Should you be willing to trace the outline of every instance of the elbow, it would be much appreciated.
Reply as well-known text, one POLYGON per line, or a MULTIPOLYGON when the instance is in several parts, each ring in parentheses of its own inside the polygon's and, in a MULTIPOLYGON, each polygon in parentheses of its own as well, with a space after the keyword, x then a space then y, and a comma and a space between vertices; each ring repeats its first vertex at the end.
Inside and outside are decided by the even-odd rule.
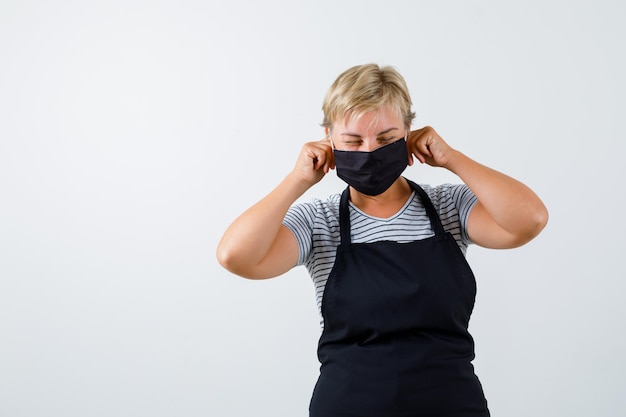
POLYGON ((528 243, 540 234, 547 224, 549 216, 546 208, 542 206, 528 214, 523 222, 519 222, 517 232, 510 231, 510 238, 507 243, 502 246, 494 246, 494 248, 515 248, 520 247, 528 243))
POLYGON ((546 226, 548 222, 549 218, 549 214, 547 209, 543 203, 534 211, 532 218, 534 226, 534 230, 535 232, 534 236, 537 236, 546 226))
POLYGON ((218 262, 223 268, 232 273, 241 276, 241 271, 239 271, 240 267, 239 266, 238 257, 234 251, 226 245, 220 243, 217 248, 216 253, 216 257, 218 262))
POLYGON ((230 271, 229 267, 232 263, 232 259, 228 250, 222 247, 221 243, 217 248, 216 253, 216 257, 219 264, 225 269, 230 271))
POLYGON ((549 218, 549 214, 547 208, 544 206, 542 211, 536 216, 536 220, 539 228, 538 233, 542 230, 544 229, 548 222, 549 218))
POLYGON ((529 217, 529 223, 526 229, 526 233, 520 240, 518 243, 520 246, 530 241, 540 234, 542 230, 546 227, 549 219, 549 215, 548 211, 546 207, 542 205, 542 206, 534 211, 529 217))
POLYGON ((249 279, 258 279, 254 272, 254 269, 249 266, 247 262, 249 257, 242 254, 238 254, 236 249, 227 247, 227 245, 219 244, 215 254, 218 262, 224 269, 237 276, 249 279))

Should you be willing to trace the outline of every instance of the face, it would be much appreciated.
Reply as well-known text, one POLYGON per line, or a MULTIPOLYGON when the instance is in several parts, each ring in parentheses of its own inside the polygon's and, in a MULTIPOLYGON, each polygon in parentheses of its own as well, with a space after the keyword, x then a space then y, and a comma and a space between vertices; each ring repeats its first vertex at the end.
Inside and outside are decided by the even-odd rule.
POLYGON ((335 149, 349 151, 361 151, 370 152, 385 145, 392 143, 405 137, 406 133, 403 118, 387 107, 383 107, 377 110, 366 113, 359 119, 353 118, 348 118, 338 121, 333 124, 332 135, 331 139, 335 149))

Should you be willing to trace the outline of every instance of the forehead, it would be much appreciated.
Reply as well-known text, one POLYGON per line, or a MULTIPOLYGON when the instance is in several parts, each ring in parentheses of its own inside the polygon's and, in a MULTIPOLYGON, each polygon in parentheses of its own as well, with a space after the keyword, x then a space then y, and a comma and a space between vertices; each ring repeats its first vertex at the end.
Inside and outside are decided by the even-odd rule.
POLYGON ((352 133, 357 133, 361 135, 371 134, 375 135, 379 132, 394 127, 399 129, 403 129, 403 118, 396 112, 389 107, 385 106, 374 110, 361 113, 349 113, 334 123, 333 128, 334 131, 348 131, 352 133))

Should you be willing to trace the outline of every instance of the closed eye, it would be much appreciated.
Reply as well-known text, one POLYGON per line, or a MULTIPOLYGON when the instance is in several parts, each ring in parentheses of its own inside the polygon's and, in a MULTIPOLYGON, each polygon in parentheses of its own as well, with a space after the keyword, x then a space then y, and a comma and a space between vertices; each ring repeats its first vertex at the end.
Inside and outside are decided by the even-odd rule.
POLYGON ((386 138, 381 138, 377 139, 378 142, 382 144, 390 144, 400 139, 398 138, 392 137, 388 137, 386 138))

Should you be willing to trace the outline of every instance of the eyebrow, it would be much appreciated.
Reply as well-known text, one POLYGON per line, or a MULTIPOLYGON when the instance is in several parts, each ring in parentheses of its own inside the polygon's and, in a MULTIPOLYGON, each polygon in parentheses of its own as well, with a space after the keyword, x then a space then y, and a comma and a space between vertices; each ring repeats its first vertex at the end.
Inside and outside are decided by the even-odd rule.
MULTIPOLYGON (((376 136, 384 135, 385 134, 395 130, 399 130, 399 129, 395 127, 391 127, 391 128, 385 130, 378 133, 376 136)), ((360 138, 363 137, 359 134, 347 132, 348 133, 342 133, 341 136, 347 136, 360 138)))

